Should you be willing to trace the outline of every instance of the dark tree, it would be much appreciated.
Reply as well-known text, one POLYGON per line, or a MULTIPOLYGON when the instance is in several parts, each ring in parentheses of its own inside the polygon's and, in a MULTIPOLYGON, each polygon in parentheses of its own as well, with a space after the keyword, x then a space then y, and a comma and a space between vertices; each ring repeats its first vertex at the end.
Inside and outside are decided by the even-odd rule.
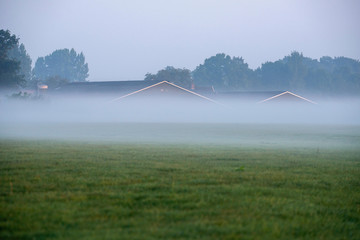
POLYGON ((85 81, 88 76, 88 65, 85 61, 84 53, 77 54, 74 49, 64 49, 60 50, 56 50, 51 54, 45 57, 41 57, 36 60, 35 66, 33 70, 33 77, 39 81, 45 81, 50 78, 54 77, 58 77, 62 79, 66 79, 72 82, 81 82, 85 81))
POLYGON ((259 76, 259 83, 257 84, 258 90, 272 90, 270 91, 279 90, 288 90, 290 87, 289 83, 290 75, 290 71, 286 64, 285 64, 280 60, 279 60, 275 62, 267 62, 263 64, 262 64, 261 68, 260 68, 256 70, 259 76))
POLYGON ((25 80, 24 75, 20 75, 20 62, 9 58, 8 54, 9 50, 16 47, 18 43, 18 39, 15 35, 11 35, 10 30, 0 30, 0 88, 17 88, 25 85, 25 80))
POLYGON ((207 59, 193 71, 193 76, 195 84, 201 86, 212 86, 219 90, 242 90, 250 88, 252 84, 252 80, 256 77, 254 73, 247 65, 242 58, 235 57, 231 58, 231 57, 222 53, 207 59))
POLYGON ((183 69, 175 68, 171 66, 169 66, 164 69, 157 72, 157 74, 153 74, 147 73, 144 80, 147 81, 154 81, 158 82, 163 81, 168 81, 180 86, 186 88, 190 89, 192 84, 191 71, 187 69, 183 69))
POLYGON ((302 54, 298 52, 295 51, 291 53, 291 55, 284 58, 283 61, 286 65, 288 69, 290 74, 289 79, 289 87, 287 90, 295 91, 296 90, 302 90, 306 88, 304 79, 307 73, 307 66, 305 66, 304 62, 304 58, 302 54))
POLYGON ((275 62, 268 62, 262 65, 262 67, 256 70, 259 77, 259 85, 261 89, 270 90, 289 90, 297 92, 310 92, 319 95, 360 95, 360 61, 343 57, 332 58, 330 57, 323 57, 318 60, 305 57, 300 53, 296 52, 292 52, 291 55, 287 56, 282 59, 275 62))
POLYGON ((20 74, 24 76, 26 82, 29 84, 32 78, 32 66, 31 68, 32 61, 30 57, 27 53, 24 45, 22 44, 16 44, 16 46, 9 50, 8 53, 8 58, 15 61, 20 62, 20 68, 19 70, 20 74))

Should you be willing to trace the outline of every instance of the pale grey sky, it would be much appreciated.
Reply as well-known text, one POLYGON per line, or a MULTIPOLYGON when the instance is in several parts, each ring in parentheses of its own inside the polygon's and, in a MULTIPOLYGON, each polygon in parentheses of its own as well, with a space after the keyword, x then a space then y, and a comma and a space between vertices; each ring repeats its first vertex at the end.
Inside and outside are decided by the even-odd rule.
POLYGON ((356 0, 208 0, 47 0, 0 0, 0 28, 9 30, 20 38, 20 42, 24 44, 34 63, 39 56, 45 56, 57 49, 73 48, 78 52, 83 52, 89 65, 89 81, 124 80, 141 80, 147 72, 154 73, 167 66, 193 69, 209 57, 222 52, 232 56, 243 57, 253 70, 266 61, 275 61, 296 50, 309 57, 318 59, 322 56, 344 56, 360 60, 360 1, 356 0))

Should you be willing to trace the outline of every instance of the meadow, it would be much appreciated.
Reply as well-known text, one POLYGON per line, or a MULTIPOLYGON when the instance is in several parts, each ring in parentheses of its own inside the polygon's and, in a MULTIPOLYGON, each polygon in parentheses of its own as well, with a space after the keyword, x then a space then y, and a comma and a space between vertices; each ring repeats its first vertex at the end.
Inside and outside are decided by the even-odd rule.
POLYGON ((358 126, 286 126, 250 125, 138 124, 77 124, 57 124, 38 127, 25 125, 15 128, 9 126, 0 128, 0 239, 360 239, 360 130, 358 126), (62 130, 55 134, 51 131, 54 127, 62 130))

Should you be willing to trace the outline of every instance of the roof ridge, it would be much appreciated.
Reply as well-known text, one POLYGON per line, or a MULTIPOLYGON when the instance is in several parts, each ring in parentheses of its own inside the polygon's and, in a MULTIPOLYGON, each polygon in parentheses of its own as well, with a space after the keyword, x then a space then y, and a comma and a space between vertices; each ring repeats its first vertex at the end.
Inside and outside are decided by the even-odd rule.
POLYGON ((133 95, 151 88, 164 83, 180 89, 189 93, 197 96, 212 102, 217 104, 221 104, 220 103, 216 101, 206 97, 202 95, 189 90, 185 88, 179 86, 175 84, 165 80, 160 82, 159 82, 155 84, 149 86, 133 92, 122 96, 111 100, 108 102, 113 102, 127 97, 133 95))
POLYGON ((289 94, 299 98, 306 101, 311 103, 313 104, 317 104, 317 103, 310 100, 299 95, 293 93, 289 91, 285 91, 281 93, 266 99, 259 102, 257 103, 263 103, 270 100, 278 97, 285 94, 289 94))
POLYGON ((143 91, 158 85, 164 82, 167 82, 165 81, 161 81, 163 82, 159 82, 149 86, 136 91, 130 93, 114 99, 109 101, 109 102, 113 102, 121 99, 132 95, 143 91))

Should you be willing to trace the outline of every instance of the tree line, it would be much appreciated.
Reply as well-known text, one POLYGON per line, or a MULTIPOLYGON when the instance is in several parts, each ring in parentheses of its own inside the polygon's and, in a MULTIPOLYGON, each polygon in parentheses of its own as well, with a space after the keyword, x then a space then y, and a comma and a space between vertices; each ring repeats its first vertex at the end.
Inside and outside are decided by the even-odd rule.
MULTIPOLYGON (((169 81, 189 89, 194 85, 204 87, 214 87, 216 91, 261 91, 286 90, 300 93, 305 92, 323 95, 351 95, 360 96, 360 64, 359 60, 343 57, 322 57, 318 60, 306 57, 301 53, 295 51, 282 59, 272 62, 266 62, 256 69, 251 69, 242 57, 231 57, 223 53, 217 54, 206 59, 192 71, 188 69, 169 66, 160 70, 155 74, 147 73, 144 78, 145 81, 169 81)), ((33 69, 31 65, 32 61, 27 53, 23 44, 19 44, 19 39, 8 30, 0 30, 0 88, 35 87, 40 83, 45 84, 50 88, 54 88, 70 82, 82 82, 87 80, 89 70, 83 53, 78 54, 74 49, 64 49, 56 50, 47 56, 38 58, 33 69)))
POLYGON ((303 54, 295 51, 281 59, 274 62, 267 62, 263 64, 258 68, 254 70, 249 68, 248 64, 240 57, 231 57, 223 53, 220 53, 207 59, 193 70, 183 69, 171 67, 167 67, 155 74, 147 73, 144 80, 169 80, 183 87, 188 87, 192 84, 199 86, 212 86, 218 91, 272 91, 285 90, 297 92, 304 92, 322 95, 345 95, 360 96, 360 61, 344 57, 336 57, 334 58, 326 56, 322 57, 318 60, 303 56, 303 54))
POLYGON ((88 65, 85 61, 85 57, 83 53, 77 54, 75 50, 64 49, 56 50, 50 54, 44 57, 39 57, 35 63, 34 69, 32 66, 32 61, 30 57, 27 53, 24 44, 19 44, 19 39, 8 30, 0 29, 0 88, 4 89, 37 88, 37 84, 46 84, 51 88, 55 88, 63 84, 71 82, 84 82, 88 76, 88 65))

